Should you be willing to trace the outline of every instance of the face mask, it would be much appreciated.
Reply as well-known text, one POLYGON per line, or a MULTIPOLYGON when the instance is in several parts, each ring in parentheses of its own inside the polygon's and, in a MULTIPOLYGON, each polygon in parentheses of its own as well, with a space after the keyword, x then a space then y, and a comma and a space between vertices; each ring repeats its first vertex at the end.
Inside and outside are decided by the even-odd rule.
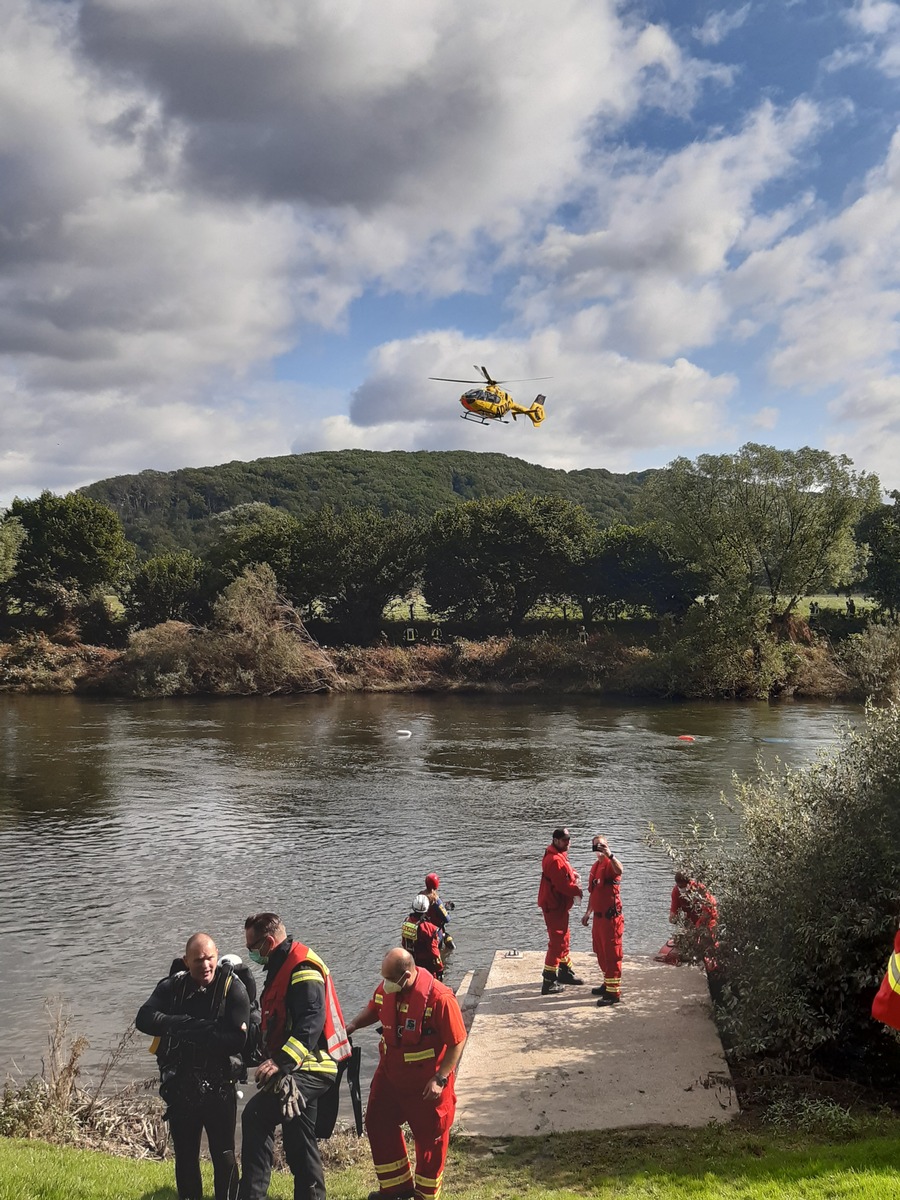
POLYGON ((402 990, 403 982, 407 977, 405 973, 401 978, 401 981, 395 981, 382 979, 382 983, 383 991, 388 994, 398 993, 402 990))
POLYGON ((250 950, 248 953, 251 961, 258 965, 266 966, 269 957, 264 957, 256 950, 250 950))

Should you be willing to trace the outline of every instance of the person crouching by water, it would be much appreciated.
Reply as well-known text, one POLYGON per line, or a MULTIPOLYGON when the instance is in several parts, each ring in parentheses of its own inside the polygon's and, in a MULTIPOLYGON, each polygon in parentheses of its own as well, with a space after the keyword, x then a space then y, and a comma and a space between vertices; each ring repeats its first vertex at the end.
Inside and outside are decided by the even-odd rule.
POLYGON ((167 1116, 174 1151, 176 1183, 179 1200, 201 1200, 203 1189, 199 1162, 201 1134, 205 1128, 214 1172, 215 1200, 235 1200, 238 1194, 238 1173, 235 1154, 236 1099, 235 1080, 241 1069, 240 1055, 246 1041, 251 1003, 244 985, 227 964, 219 965, 216 945, 206 933, 195 933, 187 942, 183 962, 185 968, 160 981, 134 1021, 138 1030, 159 1038, 157 1053, 161 1076, 160 1094, 167 1105, 167 1116))
POLYGON ((315 1132, 318 1099, 337 1083, 339 1062, 352 1054, 341 1010, 329 968, 314 950, 289 937, 279 915, 265 912, 246 918, 245 941, 251 960, 265 967, 265 984, 260 999, 263 1061, 254 1074, 259 1091, 249 1101, 242 1116, 242 1163, 241 1200, 262 1200, 267 1196, 273 1163, 276 1126, 281 1125, 285 1157, 294 1177, 294 1200, 325 1200, 326 1193, 323 1166, 315 1132))
POLYGON ((574 975, 570 955, 569 913, 575 900, 583 896, 579 875, 569 863, 568 852, 571 839, 568 828, 558 827, 553 831, 551 844, 545 850, 542 861, 541 878, 537 902, 543 914, 548 933, 548 945, 543 972, 541 995, 558 994, 564 991, 564 984, 580 985, 584 981, 574 975))
POLYGON ((624 920, 620 897, 619 882, 623 872, 622 864, 612 851, 604 835, 595 835, 592 840, 592 848, 597 856, 589 875, 589 898, 582 924, 586 926, 593 916, 592 943, 603 977, 602 983, 591 992, 599 996, 598 1006, 605 1007, 618 1003, 621 998, 621 985, 624 920))
POLYGON ((408 951, 395 947, 382 960, 380 982, 367 1006, 347 1025, 348 1035, 380 1021, 383 1028, 379 1062, 372 1083, 364 1122, 380 1187, 367 1200, 438 1200, 456 1104, 454 1077, 467 1038, 464 1023, 454 992, 417 965, 408 951), (408 1122, 415 1142, 415 1177, 412 1171, 401 1126, 408 1122))

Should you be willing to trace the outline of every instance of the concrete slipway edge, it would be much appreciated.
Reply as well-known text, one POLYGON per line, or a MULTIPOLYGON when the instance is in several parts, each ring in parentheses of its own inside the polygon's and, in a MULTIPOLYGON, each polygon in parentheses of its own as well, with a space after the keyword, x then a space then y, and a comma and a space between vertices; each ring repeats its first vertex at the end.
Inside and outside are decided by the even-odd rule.
POLYGON ((611 1008, 599 1009, 590 987, 601 982, 595 956, 585 953, 572 955, 576 973, 585 979, 585 985, 568 987, 561 997, 540 996, 543 953, 496 951, 489 971, 469 973, 457 992, 470 1033, 458 1075, 457 1129, 470 1136, 524 1136, 575 1130, 598 1130, 659 1124, 693 1126, 729 1120, 739 1111, 721 1042, 712 1019, 705 973, 699 968, 659 964, 649 957, 626 956, 623 969, 623 1002, 611 1008))

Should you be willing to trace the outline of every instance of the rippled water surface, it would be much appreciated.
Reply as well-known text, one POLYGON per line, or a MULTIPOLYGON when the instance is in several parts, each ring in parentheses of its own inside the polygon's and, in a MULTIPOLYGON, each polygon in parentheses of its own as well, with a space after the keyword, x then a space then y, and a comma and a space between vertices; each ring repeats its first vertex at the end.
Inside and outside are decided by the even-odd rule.
MULTIPOLYGON (((862 720, 856 707, 808 705, 609 706, 594 701, 392 695, 225 701, 95 702, 66 697, 0 697, 0 951, 0 1069, 38 1070, 45 1043, 44 997, 63 996, 72 1011, 74 1028, 89 1035, 95 1059, 122 1032, 191 931, 209 930, 222 950, 242 950, 244 916, 268 908, 284 914, 289 930, 316 948, 331 966, 349 1017, 374 987, 383 951, 397 941, 399 925, 429 869, 441 873, 443 897, 457 902, 453 927, 458 947, 448 981, 455 984, 467 968, 487 964, 495 947, 542 948, 544 929, 536 903, 540 857, 553 826, 564 821, 574 832, 570 858, 586 877, 592 832, 605 832, 623 863, 626 952, 654 951, 666 938, 670 867, 663 853, 644 844, 649 823, 674 838, 698 815, 716 808, 733 772, 752 774, 757 757, 800 765, 835 743, 838 724, 862 720)), ((147 1074, 153 1060, 133 1054, 126 1071, 147 1074)), ((589 950, 588 932, 576 924, 575 943, 589 950)))

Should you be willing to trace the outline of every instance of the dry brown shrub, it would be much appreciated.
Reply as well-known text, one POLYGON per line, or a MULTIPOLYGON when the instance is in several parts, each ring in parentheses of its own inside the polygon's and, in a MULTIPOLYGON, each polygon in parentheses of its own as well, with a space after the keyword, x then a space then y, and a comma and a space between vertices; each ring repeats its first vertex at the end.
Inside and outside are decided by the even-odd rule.
POLYGON ((90 689, 98 679, 103 677, 120 656, 118 651, 79 643, 62 645, 41 633, 24 636, 0 647, 0 689, 13 692, 64 693, 90 689))
POLYGON ((853 691, 853 684, 847 672, 836 659, 830 646, 826 643, 820 643, 807 647, 798 647, 786 692, 800 697, 833 698, 845 697, 853 691))
POLYGON ((35 1138, 138 1158, 163 1155, 167 1141, 167 1129, 162 1120, 162 1107, 150 1096, 147 1084, 135 1085, 110 1093, 104 1091, 109 1075, 124 1055, 136 1031, 131 1026, 107 1057, 97 1082, 90 1088, 80 1087, 81 1060, 88 1045, 86 1037, 71 1035, 69 1015, 58 1001, 44 1001, 49 1023, 47 1055, 42 1076, 17 1081, 7 1077, 0 1098, 0 1136, 35 1138))
POLYGON ((223 594, 216 606, 212 626, 204 629, 172 621, 136 633, 122 657, 112 688, 135 696, 186 695, 246 695, 341 690, 344 685, 330 655, 311 638, 295 610, 277 594, 275 575, 267 565, 246 570, 223 594))

